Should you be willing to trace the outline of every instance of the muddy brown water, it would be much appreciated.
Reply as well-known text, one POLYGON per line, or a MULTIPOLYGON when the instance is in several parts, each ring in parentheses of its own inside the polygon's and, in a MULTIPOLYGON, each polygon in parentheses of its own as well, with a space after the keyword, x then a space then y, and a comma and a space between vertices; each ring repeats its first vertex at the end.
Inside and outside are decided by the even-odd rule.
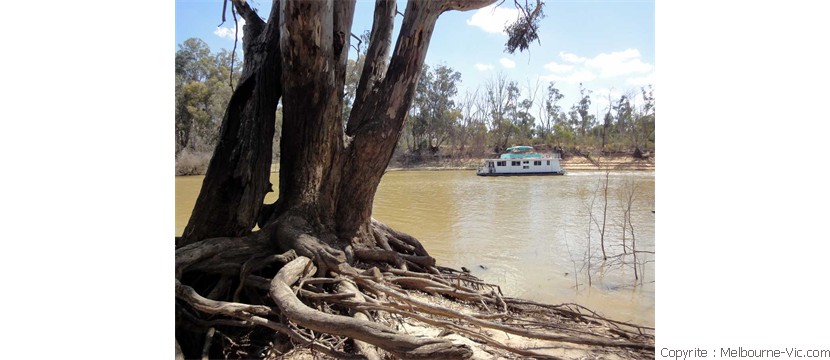
MULTIPOLYGON (((575 171, 563 176, 477 177, 475 171, 454 171, 391 171, 384 176, 376 195, 373 212, 376 219, 418 238, 439 264, 459 269, 465 267, 482 280, 500 285, 505 295, 549 303, 578 303, 611 318, 653 326, 655 303, 654 268, 655 226, 654 197, 655 177, 653 171, 621 171, 608 173, 607 207, 603 207, 605 171, 575 171), (628 228, 625 234, 626 245, 631 246, 631 227, 638 252, 637 281, 631 255, 614 256, 622 253, 623 224, 628 228), (599 243, 602 236, 609 260, 603 262, 599 243), (605 212, 605 235, 599 234, 605 212), (627 209, 630 216, 630 225, 625 221, 627 209), (590 255, 590 287, 588 275, 589 251, 590 255)), ((176 177, 176 236, 182 233, 196 200, 203 176, 176 177)), ((273 202, 276 196, 271 192, 265 201, 273 202)), ((277 173, 272 173, 272 183, 278 184, 277 173)))

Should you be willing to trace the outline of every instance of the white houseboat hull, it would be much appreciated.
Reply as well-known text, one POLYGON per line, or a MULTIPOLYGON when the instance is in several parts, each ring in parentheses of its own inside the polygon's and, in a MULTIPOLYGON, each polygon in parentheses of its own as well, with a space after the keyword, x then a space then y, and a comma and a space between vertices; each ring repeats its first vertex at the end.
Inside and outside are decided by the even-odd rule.
POLYGON ((561 168, 558 156, 551 157, 533 158, 507 159, 504 158, 496 159, 485 159, 483 165, 477 169, 477 175, 482 176, 512 176, 535 175, 564 175, 565 171, 561 168))

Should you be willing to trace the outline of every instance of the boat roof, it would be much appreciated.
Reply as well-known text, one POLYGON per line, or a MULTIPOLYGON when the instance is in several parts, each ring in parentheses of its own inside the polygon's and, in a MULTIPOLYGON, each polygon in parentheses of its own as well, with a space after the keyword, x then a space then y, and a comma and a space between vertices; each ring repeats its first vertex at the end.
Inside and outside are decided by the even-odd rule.
POLYGON ((534 148, 531 146, 513 146, 515 147, 510 147, 505 151, 510 152, 531 151, 534 151, 534 148))
POLYGON ((534 153, 505 153, 500 156, 500 159, 522 159, 539 158, 543 158, 542 154, 534 153))
POLYGON ((515 159, 536 158, 540 158, 543 156, 535 152, 535 149, 531 146, 514 146, 506 149, 504 153, 500 155, 500 159, 515 159))

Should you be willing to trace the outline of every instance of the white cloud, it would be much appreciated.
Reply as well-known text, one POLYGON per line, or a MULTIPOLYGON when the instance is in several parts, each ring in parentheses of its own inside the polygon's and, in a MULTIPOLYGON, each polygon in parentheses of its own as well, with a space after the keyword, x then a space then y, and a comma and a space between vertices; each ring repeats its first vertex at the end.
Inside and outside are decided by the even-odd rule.
MULTIPOLYGON (((236 33, 236 29, 235 25, 230 27, 218 27, 214 30, 214 34, 222 38, 233 40, 236 33)), ((242 40, 243 36, 243 32, 242 30, 245 24, 244 18, 240 18, 238 22, 239 28, 238 35, 238 39, 242 40)))
POLYGON ((507 58, 501 58, 499 61, 501 65, 505 67, 506 68, 515 68, 516 64, 515 61, 512 60, 507 58))
POLYGON ((651 71, 653 66, 641 61, 639 51, 635 49, 627 49, 620 52, 602 53, 591 59, 585 61, 584 65, 600 69, 600 77, 611 77, 636 73, 645 73, 651 71))
POLYGON ((543 76, 543 79, 550 81, 562 81, 572 83, 587 82, 599 78, 606 78, 631 75, 625 82, 630 85, 654 84, 653 65, 643 62, 639 51, 635 49, 627 49, 622 51, 602 53, 592 58, 588 58, 562 51, 558 56, 563 60, 563 64, 553 61, 543 66, 553 74, 543 76), (645 74, 637 78, 636 74, 645 74))
POLYGON ((557 73, 565 73, 569 72, 574 69, 574 65, 569 65, 559 64, 555 62, 551 62, 549 63, 544 65, 544 68, 552 72, 557 73))
POLYGON ((494 4, 478 10, 473 14, 471 18, 467 19, 466 23, 471 26, 476 26, 489 33, 503 33, 506 25, 511 24, 516 21, 519 15, 519 10, 514 8, 498 7, 494 4))
POLYGON ((566 76, 562 75, 554 74, 540 77, 545 81, 559 81, 571 83, 575 84, 576 83, 588 82, 597 78, 597 75, 588 70, 580 70, 570 74, 566 76))
POLYGON ((475 68, 480 71, 485 71, 494 69, 494 66, 489 64, 480 64, 478 63, 474 65, 475 68))
POLYGON ((652 72, 642 77, 630 78, 626 79, 626 83, 630 85, 638 86, 642 86, 651 84, 655 84, 655 76, 654 72, 652 72))
POLYGON ((577 55, 570 53, 568 53, 563 51, 559 53, 560 57, 566 62, 575 63, 582 63, 586 61, 586 58, 577 56, 577 55))

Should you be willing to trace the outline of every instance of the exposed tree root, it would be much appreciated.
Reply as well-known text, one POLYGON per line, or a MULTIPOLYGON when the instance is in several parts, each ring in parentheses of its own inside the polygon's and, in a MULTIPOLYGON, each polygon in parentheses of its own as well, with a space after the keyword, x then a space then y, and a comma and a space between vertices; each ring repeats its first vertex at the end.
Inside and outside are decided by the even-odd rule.
MULTIPOLYGON (((344 295, 348 295, 345 299, 351 299, 358 304, 366 302, 365 298, 359 290, 356 285, 348 281, 342 281, 337 288, 337 292, 344 295)), ((359 352, 365 356, 369 360, 381 360, 381 357, 376 348, 370 344, 359 340, 355 340, 355 346, 359 352)), ((355 310, 352 316, 356 319, 367 321, 371 321, 370 317, 365 313, 356 308, 352 308, 355 310)))
MULTIPOLYGON (((177 326, 203 335, 186 338, 190 342, 212 338, 204 334, 213 328, 225 338, 246 329, 266 329, 278 337, 262 340, 271 342, 270 356, 285 355, 300 348, 335 358, 356 358, 376 360, 392 358, 460 359, 499 356, 508 358, 529 357, 543 359, 557 359, 605 356, 612 352, 618 358, 654 357, 653 328, 608 319, 576 304, 550 305, 504 297, 498 286, 486 283, 467 273, 437 266, 416 239, 373 220, 371 235, 375 247, 368 247, 365 242, 344 244, 340 250, 326 243, 300 218, 282 217, 262 230, 247 237, 207 239, 178 249, 176 255, 177 326)), ((215 343, 185 344, 183 338, 177 338, 176 350, 189 358, 226 356, 215 343)))
POLYGON ((424 339, 398 333, 392 329, 377 323, 350 317, 329 314, 311 308, 301 302, 291 289, 289 285, 298 281, 302 273, 313 267, 309 258, 300 257, 283 267, 272 282, 270 292, 272 298, 285 316, 290 320, 301 326, 317 331, 335 335, 350 337, 382 348, 402 358, 464 359, 471 356, 472 352, 466 345, 455 345, 448 341, 440 339, 424 339))

